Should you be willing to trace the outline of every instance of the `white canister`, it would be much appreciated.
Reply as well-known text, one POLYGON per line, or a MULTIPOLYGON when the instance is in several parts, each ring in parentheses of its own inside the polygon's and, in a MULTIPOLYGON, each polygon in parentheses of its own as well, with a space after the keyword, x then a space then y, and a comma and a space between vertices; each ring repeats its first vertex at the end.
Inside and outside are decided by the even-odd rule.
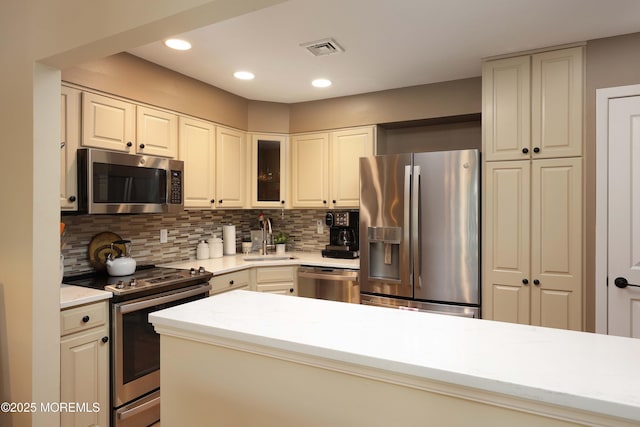
POLYGON ((200 240, 196 248, 196 256, 197 260, 201 260, 208 259, 209 257, 209 246, 205 240, 200 240))
POLYGON ((209 257, 212 258, 221 258, 223 255, 223 241, 216 235, 214 235, 214 237, 208 241, 209 251, 209 257))

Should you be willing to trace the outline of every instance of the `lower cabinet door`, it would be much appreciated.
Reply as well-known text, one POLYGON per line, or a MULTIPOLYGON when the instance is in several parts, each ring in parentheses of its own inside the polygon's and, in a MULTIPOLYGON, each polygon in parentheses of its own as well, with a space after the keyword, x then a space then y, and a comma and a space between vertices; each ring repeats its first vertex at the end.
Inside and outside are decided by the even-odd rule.
POLYGON ((60 402, 74 402, 74 405, 80 405, 75 412, 71 411, 61 411, 61 426, 108 426, 110 410, 109 403, 109 351, 108 334, 105 328, 95 328, 88 331, 70 335, 61 339, 61 385, 60 402))

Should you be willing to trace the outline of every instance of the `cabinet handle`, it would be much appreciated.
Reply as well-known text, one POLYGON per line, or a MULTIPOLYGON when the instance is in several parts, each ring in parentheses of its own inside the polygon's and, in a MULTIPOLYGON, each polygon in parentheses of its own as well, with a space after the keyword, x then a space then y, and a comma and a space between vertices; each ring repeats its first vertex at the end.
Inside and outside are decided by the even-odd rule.
POLYGON ((84 323, 88 323, 90 319, 91 318, 87 315, 86 315, 82 317, 82 322, 84 323))
POLYGON ((230 287, 231 286, 234 284, 234 280, 230 280, 229 283, 230 287))
POLYGON ((67 199, 71 202, 75 202, 76 201, 76 197, 75 196, 71 196, 67 199))
POLYGON ((525 147, 526 148, 522 148, 522 153, 524 154, 528 154, 529 150, 529 149, 525 147))
POLYGON ((139 147, 140 149, 144 149, 145 148, 145 144, 140 144, 139 147))
POLYGON ((107 343, 109 341, 109 337, 107 336, 105 336, 101 338, 101 340, 103 343, 107 343))
POLYGON ((534 285, 540 285, 540 281, 537 279, 536 279, 533 281, 534 285))
POLYGON ((540 152, 540 148, 538 147, 534 147, 533 151, 535 152, 533 153, 538 153, 540 152))
POLYGON ((132 147, 133 143, 130 141, 129 140, 126 144, 127 147, 132 147))
POLYGON ((529 282, 528 279, 524 278, 523 280, 522 278, 522 282, 524 285, 528 285, 529 282))

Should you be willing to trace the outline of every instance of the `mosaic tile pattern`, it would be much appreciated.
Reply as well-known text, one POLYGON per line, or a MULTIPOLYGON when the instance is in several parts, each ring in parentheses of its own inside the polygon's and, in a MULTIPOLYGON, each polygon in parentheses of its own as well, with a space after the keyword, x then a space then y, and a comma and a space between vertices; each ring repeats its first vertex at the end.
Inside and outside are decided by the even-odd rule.
MULTIPOLYGON (((242 236, 249 235, 251 230, 259 230, 258 216, 261 210, 191 210, 178 214, 104 215, 63 215, 61 219, 66 225, 63 250, 65 276, 93 270, 88 261, 88 246, 93 236, 101 232, 109 231, 117 234, 121 237, 132 241, 132 255, 139 265, 156 264, 194 259, 196 255, 196 246, 199 239, 209 239, 215 233, 222 238, 222 224, 232 224, 236 225, 236 246, 239 254, 242 236), (168 229, 168 243, 160 243, 160 229, 168 229)), ((324 228, 324 234, 317 234, 316 221, 320 219, 324 224, 325 210, 308 210, 285 210, 282 218, 282 210, 263 210, 264 214, 271 218, 274 232, 283 231, 291 238, 287 250, 306 251, 321 251, 328 242, 329 238, 328 226, 324 228)))

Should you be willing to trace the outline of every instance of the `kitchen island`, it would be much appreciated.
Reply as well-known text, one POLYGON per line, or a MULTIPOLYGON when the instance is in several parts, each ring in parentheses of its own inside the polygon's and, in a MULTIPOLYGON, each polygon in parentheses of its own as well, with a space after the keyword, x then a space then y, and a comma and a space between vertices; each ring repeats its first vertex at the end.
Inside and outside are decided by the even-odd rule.
POLYGON ((552 426, 589 425, 627 426, 640 424, 640 340, 578 332, 302 298, 295 298, 245 291, 234 291, 150 314, 149 318, 161 338, 162 424, 173 425, 314 426, 466 425, 509 426, 519 425, 552 426))

